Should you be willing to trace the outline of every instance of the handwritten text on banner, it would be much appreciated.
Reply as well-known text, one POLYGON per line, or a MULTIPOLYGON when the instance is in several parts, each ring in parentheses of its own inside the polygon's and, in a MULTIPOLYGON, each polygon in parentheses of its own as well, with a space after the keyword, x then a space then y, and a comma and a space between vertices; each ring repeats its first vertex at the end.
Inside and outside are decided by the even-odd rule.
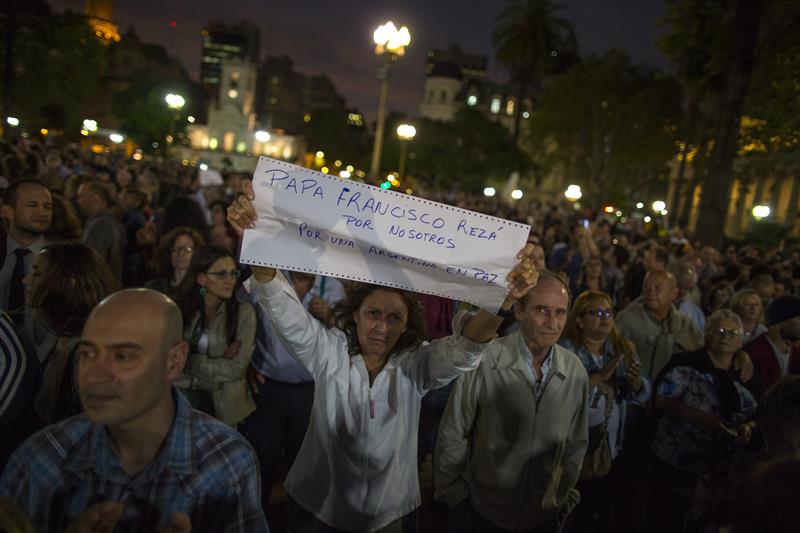
POLYGON ((507 292, 506 276, 516 263, 516 254, 525 244, 529 231, 529 226, 339 178, 261 156, 253 177, 254 205, 259 215, 256 229, 245 231, 241 258, 244 263, 312 273, 406 289, 466 301, 493 312, 499 308, 507 292))

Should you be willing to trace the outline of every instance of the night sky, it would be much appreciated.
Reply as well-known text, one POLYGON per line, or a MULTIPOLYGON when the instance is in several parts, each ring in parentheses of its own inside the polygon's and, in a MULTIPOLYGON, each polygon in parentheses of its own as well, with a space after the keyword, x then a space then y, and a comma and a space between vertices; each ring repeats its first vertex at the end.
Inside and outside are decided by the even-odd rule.
MULTIPOLYGON (((280 2, 272 0, 118 0, 114 2, 114 17, 122 34, 132 26, 144 41, 163 45, 180 60, 194 80, 199 78, 201 30, 211 19, 232 22, 247 20, 261 30, 261 55, 289 55, 294 61, 296 70, 307 73, 324 73, 331 77, 348 105, 357 107, 371 119, 376 114, 379 86, 374 74, 379 62, 373 52, 372 31, 386 20, 410 27, 412 45, 394 67, 389 96, 389 108, 415 116, 424 78, 425 51, 429 48, 446 48, 455 42, 466 52, 490 56, 489 77, 502 82, 506 74, 492 58, 491 33, 494 19, 504 5, 504 0, 405 0, 401 2, 387 2, 383 0, 301 0, 280 2), (170 28, 170 21, 177 21, 176 29, 170 28)), ((667 68, 667 62, 652 44, 661 30, 660 21, 664 13, 664 0, 561 0, 561 15, 574 23, 582 55, 612 48, 622 48, 638 63, 667 68)), ((49 0, 55 10, 83 11, 84 0, 49 0)))

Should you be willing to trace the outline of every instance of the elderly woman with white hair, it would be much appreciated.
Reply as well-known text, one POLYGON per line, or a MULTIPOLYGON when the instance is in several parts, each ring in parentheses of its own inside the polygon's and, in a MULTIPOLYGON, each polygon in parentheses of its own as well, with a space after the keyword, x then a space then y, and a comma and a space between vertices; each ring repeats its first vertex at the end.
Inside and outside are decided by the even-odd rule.
POLYGON ((736 445, 748 442, 755 426, 754 418, 757 406, 754 396, 740 380, 739 373, 733 370, 733 356, 742 345, 743 331, 741 319, 731 310, 724 309, 715 312, 708 318, 705 330, 705 346, 698 350, 675 355, 659 375, 655 383, 654 404, 658 417, 655 434, 650 446, 654 454, 653 469, 663 494, 656 496, 658 502, 652 518, 662 525, 668 523, 678 526, 683 523, 690 493, 698 477, 709 473, 733 454, 736 445))

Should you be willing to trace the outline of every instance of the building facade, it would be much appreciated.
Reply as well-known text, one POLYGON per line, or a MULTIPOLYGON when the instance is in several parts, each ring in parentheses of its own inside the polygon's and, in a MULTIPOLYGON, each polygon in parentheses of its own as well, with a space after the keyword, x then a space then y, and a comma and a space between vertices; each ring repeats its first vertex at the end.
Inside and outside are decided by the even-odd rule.
POLYGON ((200 72, 200 82, 207 90, 210 96, 214 97, 219 94, 218 89, 221 80, 223 63, 227 60, 236 59, 257 64, 260 56, 260 49, 259 30, 254 26, 245 22, 230 25, 219 22, 211 22, 201 32, 202 39, 201 44, 202 48, 200 72))

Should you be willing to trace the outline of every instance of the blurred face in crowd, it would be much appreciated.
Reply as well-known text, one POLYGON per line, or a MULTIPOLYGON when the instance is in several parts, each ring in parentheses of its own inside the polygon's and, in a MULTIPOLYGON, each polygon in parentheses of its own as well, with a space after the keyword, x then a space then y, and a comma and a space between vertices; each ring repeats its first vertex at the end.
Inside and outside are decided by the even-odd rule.
POLYGON ((560 282, 549 277, 540 277, 538 283, 528 294, 524 303, 515 305, 515 314, 520 323, 520 327, 523 338, 533 354, 547 350, 558 341, 566 323, 569 300, 568 292, 560 282))
POLYGON ((79 188, 77 194, 79 208, 84 215, 91 217, 98 213, 101 209, 101 205, 102 199, 85 184, 82 184, 79 188))
POLYGON ((599 277, 602 273, 602 263, 599 258, 593 257, 587 261, 585 267, 585 271, 586 277, 591 278, 595 278, 599 277))
POLYGON ((179 376, 185 363, 188 347, 180 338, 181 322, 178 308, 163 295, 159 296, 143 289, 118 292, 97 306, 87 321, 78 346, 78 379, 81 402, 89 419, 94 423, 113 427, 124 427, 140 429, 151 427, 155 416, 172 400, 170 383, 179 376))
POLYGON ((713 295, 711 300, 712 310, 720 309, 726 306, 730 300, 733 294, 731 289, 727 286, 724 285, 719 287, 717 291, 713 295))
POLYGON ((706 347, 711 354, 719 356, 730 356, 742 346, 742 332, 738 325, 735 321, 723 318, 708 327, 705 336, 706 347))
POLYGON ((657 316, 661 317, 668 312, 673 301, 678 295, 678 289, 674 277, 669 273, 662 271, 655 271, 646 274, 643 285, 644 305, 646 309, 657 316))
POLYGON ((408 309, 401 295, 395 291, 380 288, 373 291, 365 297, 358 309, 353 314, 353 319, 356 325, 358 341, 364 356, 381 357, 388 357, 402 334, 406 331, 408 322, 408 309))
POLYGON ((584 338, 597 342, 604 342, 614 325, 614 311, 610 300, 603 298, 593 298, 587 302, 584 308, 579 314, 577 318, 577 324, 584 338))
POLYGON ((25 302, 30 304, 33 295, 38 287, 41 283, 42 277, 45 273, 47 268, 47 259, 46 254, 39 254, 33 264, 30 271, 25 275, 22 281, 25 291, 25 302))
POLYGON ((543 247, 539 244, 534 244, 534 248, 531 257, 534 266, 538 271, 545 270, 546 268, 545 252, 543 247))
POLYGON ((231 257, 222 257, 214 262, 206 273, 202 273, 197 276, 197 282, 201 287, 205 287, 207 294, 213 296, 222 300, 226 300, 232 297, 238 275, 235 262, 231 257))
POLYGON ((219 204, 215 204, 211 209, 210 213, 211 219, 211 225, 216 227, 217 226, 224 226, 225 224, 227 214, 225 209, 219 204))
POLYGON ((660 270, 664 268, 664 265, 658 260, 656 247, 651 245, 646 249, 644 250, 642 264, 647 271, 660 270))
POLYGON ((781 338, 786 342, 793 345, 800 343, 800 317, 796 317, 779 325, 779 330, 781 338))
POLYGON ((19 233, 27 237, 37 237, 49 228, 52 219, 53 203, 50 193, 46 188, 37 184, 28 183, 21 185, 17 190, 15 206, 4 206, 3 210, 9 220, 9 228, 12 233, 19 233))
POLYGON ((176 238, 171 250, 171 261, 172 267, 176 270, 181 270, 185 271, 189 267, 194 251, 195 246, 191 237, 187 235, 180 235, 176 238))
POLYGON ((740 317, 745 321, 757 321, 761 316, 763 308, 761 298, 755 294, 746 294, 741 298, 739 307, 740 317))

